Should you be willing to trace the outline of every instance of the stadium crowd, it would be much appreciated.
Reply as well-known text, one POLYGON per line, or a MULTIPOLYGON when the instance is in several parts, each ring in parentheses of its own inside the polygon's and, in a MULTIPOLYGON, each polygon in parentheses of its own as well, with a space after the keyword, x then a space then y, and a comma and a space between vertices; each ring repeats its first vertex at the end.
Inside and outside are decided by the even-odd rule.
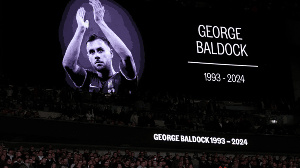
POLYGON ((152 93, 148 92, 140 93, 126 97, 122 97, 115 95, 108 95, 97 93, 87 93, 67 87, 58 89, 53 88, 49 89, 39 87, 35 87, 11 85, 2 85, 0 88, 0 115, 28 118, 40 118, 39 111, 54 112, 62 114, 55 118, 49 117, 46 119, 75 121, 114 125, 149 127, 160 127, 166 129, 192 131, 214 131, 238 133, 251 133, 289 135, 300 133, 296 126, 289 126, 281 124, 283 119, 282 115, 294 114, 299 108, 299 101, 293 104, 284 99, 270 101, 262 99, 258 101, 239 102, 239 106, 246 106, 252 108, 249 110, 234 110, 226 109, 226 102, 212 99, 197 99, 189 95, 180 94, 174 95, 167 93, 152 93), (275 117, 277 124, 269 122, 275 117), (163 124, 158 124, 157 121, 162 121, 163 124))
POLYGON ((8 148, 3 145, 0 148, 0 167, 7 168, 298 168, 300 160, 299 156, 293 155, 288 156, 264 154, 231 154, 203 152, 178 152, 151 152, 143 150, 135 151, 127 149, 123 150, 117 149, 115 151, 94 149, 79 149, 55 148, 51 145, 46 145, 37 147, 33 145, 29 145, 28 147, 20 146, 13 148, 8 148))

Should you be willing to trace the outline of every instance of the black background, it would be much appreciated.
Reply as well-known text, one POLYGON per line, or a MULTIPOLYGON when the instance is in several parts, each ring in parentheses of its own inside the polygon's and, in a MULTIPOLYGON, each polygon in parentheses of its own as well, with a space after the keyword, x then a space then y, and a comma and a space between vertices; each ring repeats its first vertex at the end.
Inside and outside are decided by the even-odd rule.
MULTIPOLYGON (((144 72, 139 81, 139 88, 143 91, 148 90, 187 93, 202 97, 212 97, 229 98, 279 96, 292 97, 292 84, 289 58, 296 55, 296 50, 290 43, 288 33, 287 21, 295 19, 288 8, 281 12, 279 4, 269 10, 265 2, 255 4, 251 1, 228 2, 218 1, 184 1, 168 0, 163 2, 156 0, 135 0, 129 1, 115 0, 129 12, 137 26, 143 39, 145 54, 144 72), (209 39, 200 39, 197 30, 199 24, 242 28, 243 43, 247 45, 248 59, 229 56, 201 56, 196 53, 196 40, 209 41, 209 39), (204 82, 204 72, 245 74, 246 83, 242 84, 209 82, 204 82), (194 61, 232 63, 258 65, 260 68, 245 68, 223 67, 200 65, 191 65, 186 62, 194 61)), ((1 72, 10 79, 9 83, 33 85, 60 88, 66 85, 64 71, 61 65, 64 51, 61 50, 59 39, 59 27, 63 13, 69 1, 65 0, 41 2, 36 0, 30 1, 6 1, 1 4, 2 12, 1 37, 2 41, 1 50, 1 72)))

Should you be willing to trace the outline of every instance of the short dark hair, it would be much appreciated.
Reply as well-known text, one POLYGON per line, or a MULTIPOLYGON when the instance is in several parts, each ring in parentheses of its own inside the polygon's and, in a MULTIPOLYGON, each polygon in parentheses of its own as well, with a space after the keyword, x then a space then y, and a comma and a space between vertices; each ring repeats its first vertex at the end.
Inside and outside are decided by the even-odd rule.
POLYGON ((86 42, 86 44, 89 42, 95 41, 96 39, 100 39, 101 40, 111 48, 111 45, 109 41, 106 37, 95 35, 97 34, 92 34, 92 36, 91 34, 89 38, 86 42))

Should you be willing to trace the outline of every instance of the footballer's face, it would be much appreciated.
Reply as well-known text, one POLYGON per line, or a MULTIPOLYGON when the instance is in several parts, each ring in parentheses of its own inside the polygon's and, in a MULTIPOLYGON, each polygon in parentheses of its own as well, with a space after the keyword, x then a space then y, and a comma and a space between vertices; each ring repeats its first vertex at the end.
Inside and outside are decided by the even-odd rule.
POLYGON ((87 51, 90 63, 96 69, 94 70, 100 71, 105 69, 107 70, 111 68, 111 64, 113 56, 111 48, 103 41, 101 39, 97 39, 93 41, 87 43, 87 51))

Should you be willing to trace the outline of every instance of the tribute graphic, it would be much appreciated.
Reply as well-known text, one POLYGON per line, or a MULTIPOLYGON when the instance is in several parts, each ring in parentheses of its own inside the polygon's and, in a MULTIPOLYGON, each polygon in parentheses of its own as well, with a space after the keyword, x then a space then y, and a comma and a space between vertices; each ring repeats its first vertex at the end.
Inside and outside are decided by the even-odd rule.
POLYGON ((93 9, 93 17, 96 24, 100 29, 104 36, 100 36, 96 31, 89 37, 85 44, 86 46, 87 56, 91 66, 88 70, 78 63, 82 41, 87 29, 89 29, 90 21, 85 19, 86 11, 84 7, 80 7, 77 11, 76 16, 77 28, 66 50, 62 63, 65 70, 76 87, 84 91, 94 92, 124 94, 131 94, 137 85, 137 79, 138 75, 133 55, 126 45, 121 39, 107 24, 104 19, 105 9, 99 0, 88 0, 93 9), (115 70, 113 66, 113 57, 115 56, 113 50, 120 57, 119 70, 115 70))

